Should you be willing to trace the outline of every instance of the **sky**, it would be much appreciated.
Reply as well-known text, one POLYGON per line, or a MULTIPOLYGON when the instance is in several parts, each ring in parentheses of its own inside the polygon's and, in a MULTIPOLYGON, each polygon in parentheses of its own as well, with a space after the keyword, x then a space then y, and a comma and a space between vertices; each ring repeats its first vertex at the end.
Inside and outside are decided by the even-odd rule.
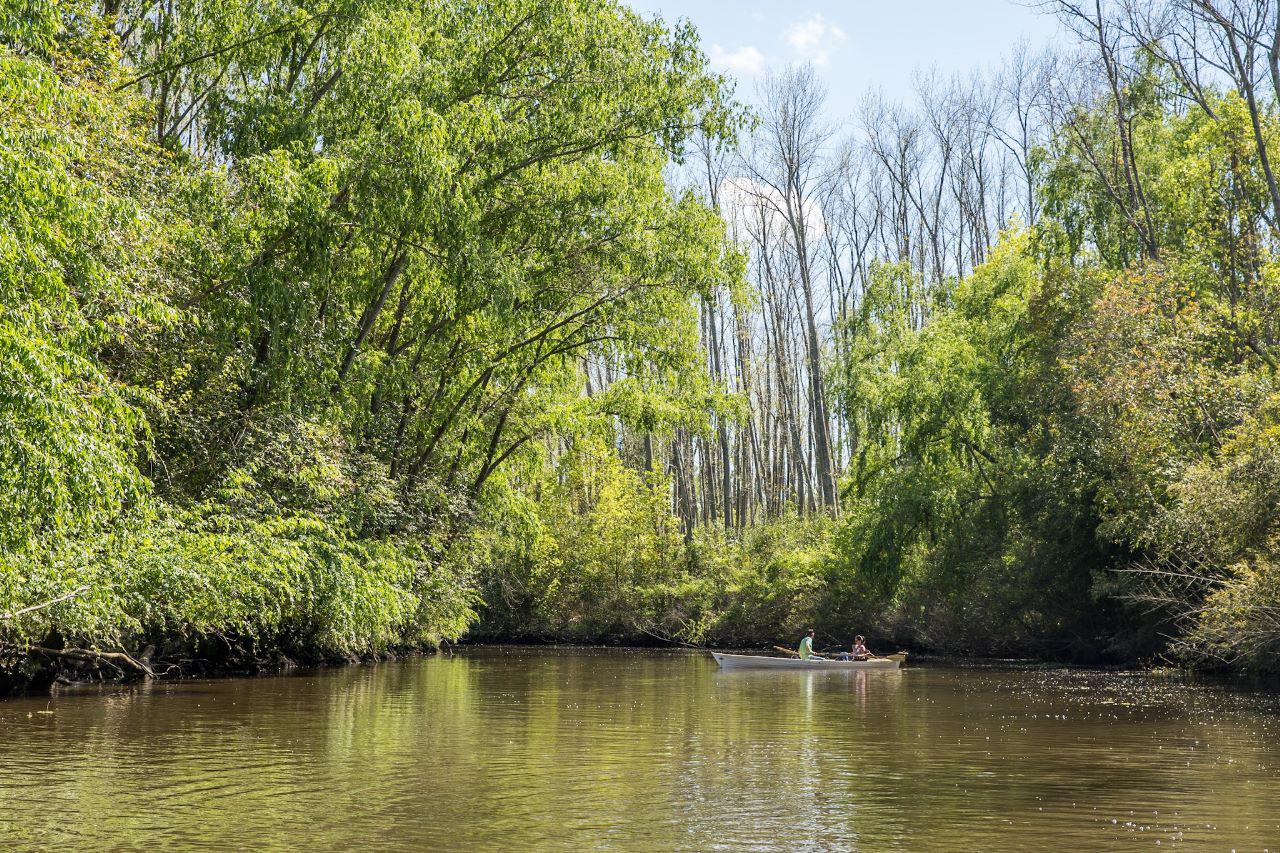
POLYGON ((1015 0, 788 0, 628 0, 634 9, 646 14, 658 13, 668 20, 688 18, 701 32, 703 47, 717 69, 738 79, 738 98, 753 102, 756 81, 768 68, 781 69, 790 63, 811 61, 829 89, 828 111, 833 122, 852 116, 867 89, 878 88, 891 99, 910 101, 915 71, 935 67, 945 74, 996 67, 1017 41, 1024 39, 1034 46, 1044 46, 1064 37, 1057 20, 1015 0))

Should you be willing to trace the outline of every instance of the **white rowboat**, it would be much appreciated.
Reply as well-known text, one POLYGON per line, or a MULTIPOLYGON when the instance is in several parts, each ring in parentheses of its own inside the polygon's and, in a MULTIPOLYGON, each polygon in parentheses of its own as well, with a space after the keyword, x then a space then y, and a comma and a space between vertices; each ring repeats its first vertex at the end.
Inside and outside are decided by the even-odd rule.
POLYGON ((841 670, 898 670, 907 657, 906 653, 899 653, 863 661, 847 661, 824 659, 811 659, 787 658, 772 656, 734 654, 710 652, 722 669, 777 669, 822 671, 841 670))

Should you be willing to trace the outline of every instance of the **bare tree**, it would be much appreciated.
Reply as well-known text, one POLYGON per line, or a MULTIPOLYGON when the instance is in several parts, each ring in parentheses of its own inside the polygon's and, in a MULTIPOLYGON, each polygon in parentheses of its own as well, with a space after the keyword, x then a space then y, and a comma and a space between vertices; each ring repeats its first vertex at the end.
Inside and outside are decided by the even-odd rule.
POLYGON ((805 66, 767 77, 761 91, 764 102, 761 130, 753 156, 743 160, 748 173, 757 186, 756 196, 783 225, 789 248, 787 270, 793 273, 801 292, 811 436, 814 448, 814 473, 820 505, 834 514, 838 508, 822 356, 822 341, 817 323, 816 282, 817 255, 824 226, 819 203, 822 183, 830 177, 824 173, 826 149, 833 135, 821 118, 827 94, 810 66, 805 66))

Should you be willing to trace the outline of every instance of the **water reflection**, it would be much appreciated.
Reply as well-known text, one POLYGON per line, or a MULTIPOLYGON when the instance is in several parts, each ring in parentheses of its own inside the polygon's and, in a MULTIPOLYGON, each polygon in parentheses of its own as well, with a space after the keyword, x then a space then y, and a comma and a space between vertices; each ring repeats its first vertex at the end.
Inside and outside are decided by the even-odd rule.
POLYGON ((7 847, 106 847, 139 845, 271 849, 449 849, 507 847, 874 849, 1068 848, 1097 849, 1153 846, 1254 849, 1280 848, 1280 753, 1276 697, 1127 674, 916 669, 896 672, 721 672, 703 655, 492 648, 455 656, 276 678, 159 685, 124 691, 0 703, 0 844, 7 847))

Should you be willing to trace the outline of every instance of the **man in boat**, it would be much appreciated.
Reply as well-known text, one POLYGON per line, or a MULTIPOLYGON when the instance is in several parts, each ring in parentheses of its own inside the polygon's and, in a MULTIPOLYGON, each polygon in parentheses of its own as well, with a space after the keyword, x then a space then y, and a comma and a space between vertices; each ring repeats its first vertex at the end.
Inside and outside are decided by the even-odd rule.
POLYGON ((855 639, 851 652, 847 653, 842 652, 840 659, 843 661, 865 661, 870 659, 875 656, 866 648, 864 637, 858 634, 855 639))
POLYGON ((800 643, 798 653, 800 659, 805 660, 813 659, 824 660, 825 658, 813 652, 813 641, 816 633, 814 629, 810 629, 805 637, 803 637, 800 643))

